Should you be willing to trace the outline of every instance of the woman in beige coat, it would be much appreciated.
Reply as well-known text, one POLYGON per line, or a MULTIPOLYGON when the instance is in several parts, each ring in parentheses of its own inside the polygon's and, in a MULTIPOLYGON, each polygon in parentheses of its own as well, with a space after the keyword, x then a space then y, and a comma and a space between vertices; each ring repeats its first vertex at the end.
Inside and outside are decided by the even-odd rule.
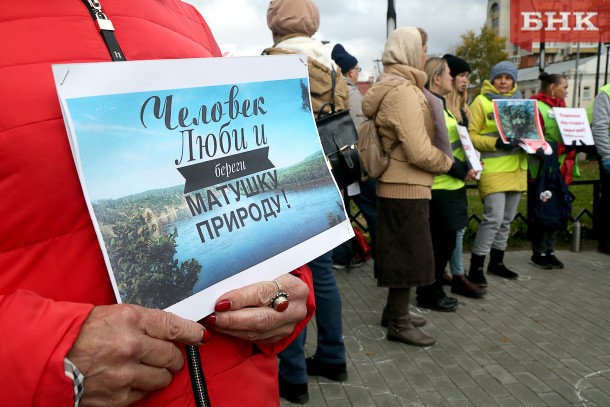
MULTIPOLYGON (((389 35, 382 56, 384 71, 379 81, 368 90, 363 99, 363 113, 370 117, 376 115, 375 122, 378 127, 381 140, 386 151, 392 148, 389 167, 378 179, 378 225, 375 267, 375 274, 379 286, 390 288, 381 324, 388 325, 388 339, 418 346, 431 346, 436 341, 414 327, 412 318, 409 314, 410 287, 431 284, 434 280, 433 255, 429 224, 429 203, 434 175, 448 171, 453 160, 434 145, 435 125, 432 113, 423 89, 428 76, 422 71, 426 57, 426 43, 425 32, 413 27, 400 27, 389 35)), ((425 321, 417 320, 415 325, 422 325, 425 321)))

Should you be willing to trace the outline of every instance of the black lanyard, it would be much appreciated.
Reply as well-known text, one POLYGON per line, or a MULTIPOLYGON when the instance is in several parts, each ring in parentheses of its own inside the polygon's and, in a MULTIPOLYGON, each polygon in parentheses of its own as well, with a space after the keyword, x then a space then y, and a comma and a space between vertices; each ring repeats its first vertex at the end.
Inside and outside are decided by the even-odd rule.
POLYGON ((102 9, 100 2, 97 0, 82 0, 85 5, 88 9, 100 32, 106 44, 113 61, 124 61, 126 60, 114 34, 114 28, 111 21, 107 18, 102 9))
MULTIPOLYGON (((106 17, 98 0, 82 0, 85 5, 88 9, 100 32, 106 44, 113 61, 126 61, 123 53, 114 34, 114 28, 111 21, 106 17)), ((205 377, 203 373, 199 352, 197 346, 186 345, 187 359, 193 392, 195 403, 197 407, 210 407, 209 397, 205 377)))

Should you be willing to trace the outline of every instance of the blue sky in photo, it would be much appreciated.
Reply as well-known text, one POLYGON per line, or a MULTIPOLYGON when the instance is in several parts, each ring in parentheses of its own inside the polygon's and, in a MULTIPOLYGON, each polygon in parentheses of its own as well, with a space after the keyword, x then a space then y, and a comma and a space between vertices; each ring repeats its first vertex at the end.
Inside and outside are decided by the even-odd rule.
MULTIPOLYGON (((66 100, 70 112, 88 192, 92 200, 117 198, 141 192, 183 184, 184 179, 177 170, 175 162, 182 154, 182 137, 179 129, 167 130, 163 119, 157 120, 149 108, 145 117, 146 129, 140 121, 140 110, 145 100, 154 95, 159 96, 163 102, 167 95, 173 95, 172 106, 172 122, 177 125, 178 109, 188 107, 189 117, 196 117, 202 104, 210 110, 215 102, 223 102, 223 117, 218 123, 202 124, 190 127, 195 135, 218 134, 222 125, 230 120, 227 103, 232 85, 206 87, 76 98, 66 100)), ((243 130, 248 148, 239 152, 233 150, 224 155, 220 151, 213 157, 187 163, 191 164, 258 148, 252 128, 263 125, 270 149, 270 161, 279 169, 296 163, 321 149, 316 132, 315 123, 311 112, 301 110, 302 101, 300 79, 239 84, 239 92, 235 99, 240 102, 257 99, 263 96, 266 114, 245 118, 241 115, 230 123, 226 130, 243 130)))

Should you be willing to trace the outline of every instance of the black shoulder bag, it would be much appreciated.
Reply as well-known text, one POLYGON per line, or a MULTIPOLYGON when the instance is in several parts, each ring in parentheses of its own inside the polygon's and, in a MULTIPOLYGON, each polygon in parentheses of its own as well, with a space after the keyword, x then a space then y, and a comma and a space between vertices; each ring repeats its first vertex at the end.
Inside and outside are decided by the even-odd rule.
POLYGON ((316 121, 318 132, 324 152, 331 167, 332 174, 339 188, 344 189, 349 185, 361 179, 363 175, 359 154, 357 147, 358 137, 357 130, 350 115, 348 110, 337 112, 335 108, 335 94, 336 72, 333 67, 332 72, 332 101, 324 103, 319 110, 316 121), (324 110, 329 105, 331 110, 327 115, 324 115, 324 110))

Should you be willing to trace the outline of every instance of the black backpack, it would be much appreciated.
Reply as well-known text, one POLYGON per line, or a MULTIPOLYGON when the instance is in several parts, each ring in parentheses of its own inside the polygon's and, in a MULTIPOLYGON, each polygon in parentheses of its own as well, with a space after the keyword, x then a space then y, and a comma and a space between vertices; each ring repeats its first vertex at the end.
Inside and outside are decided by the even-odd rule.
POLYGON ((553 145, 553 153, 550 155, 545 155, 542 161, 537 178, 537 184, 534 208, 534 214, 533 221, 535 225, 539 225, 549 230, 559 230, 566 227, 569 218, 571 213, 572 201, 567 187, 560 173, 560 167, 557 155, 556 145, 553 145))

